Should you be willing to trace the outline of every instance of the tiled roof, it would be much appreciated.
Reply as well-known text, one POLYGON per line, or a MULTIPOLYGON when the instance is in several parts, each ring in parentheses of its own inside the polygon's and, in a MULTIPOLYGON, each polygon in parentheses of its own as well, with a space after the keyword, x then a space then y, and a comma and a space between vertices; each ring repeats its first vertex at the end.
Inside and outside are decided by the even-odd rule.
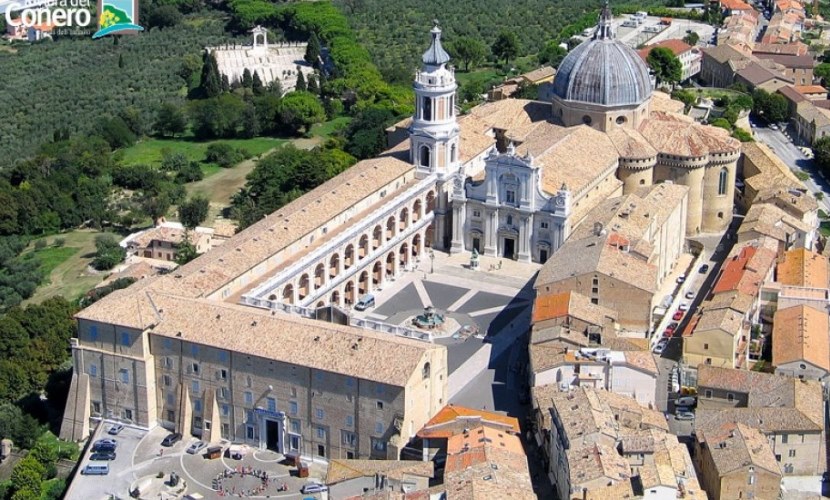
POLYGON ((520 433, 519 421, 515 418, 489 411, 469 408, 457 405, 449 404, 443 408, 418 431, 417 436, 421 438, 448 438, 468 428, 485 425, 511 432, 516 434, 520 433))
POLYGON ((754 86, 760 85, 768 81, 775 79, 788 82, 793 84, 793 80, 784 76, 757 63, 754 62, 737 72, 736 76, 739 76, 754 86))
POLYGON ((764 281, 775 262, 777 247, 777 243, 770 238, 762 238, 740 246, 736 245, 723 265, 712 292, 716 294, 727 291, 737 290, 748 295, 757 296, 764 281))
POLYGON ((752 205, 738 231, 738 235, 749 234, 768 237, 784 243, 791 241, 793 234, 800 232, 808 233, 812 230, 811 226, 794 217, 775 205, 767 203, 757 203, 752 205))
POLYGON ((664 155, 672 155, 686 157, 700 157, 715 153, 736 153, 740 151, 741 143, 735 139, 729 136, 729 132, 721 128, 703 125, 686 116, 668 113, 652 112, 639 128, 640 132, 658 152, 664 155))
POLYGON ((757 56, 762 59, 766 59, 771 60, 789 69, 812 69, 816 64, 814 60, 811 56, 807 55, 772 54, 762 54, 757 56))
POLYGON ((733 10, 753 10, 752 6, 741 0, 720 0, 721 7, 724 9, 733 10))
POLYGON ((614 145, 620 157, 624 159, 644 159, 655 158, 658 152, 638 131, 627 127, 614 127, 607 133, 614 145))
POLYGON ((373 477, 377 474, 399 481, 406 476, 418 476, 432 478, 434 473, 434 465, 431 461, 369 460, 359 460, 331 459, 329 462, 325 481, 328 485, 351 479, 369 476, 373 477))
POLYGON ((534 83, 544 79, 548 79, 553 77, 557 71, 551 66, 544 66, 521 75, 519 76, 529 81, 534 83))
POLYGON ((660 47, 661 48, 666 48, 672 51, 675 56, 679 56, 683 53, 692 49, 692 46, 679 39, 667 39, 654 44, 649 45, 642 49, 638 50, 638 54, 645 60, 652 49, 660 47))
POLYGON ((640 351, 624 351, 623 355, 627 364, 644 371, 656 375, 658 372, 657 365, 655 361, 654 356, 651 351, 646 350, 640 351))
MULTIPOLYGON (((154 292, 133 293, 129 299, 106 302, 101 300, 78 313, 78 318, 148 330, 153 334, 292 364, 404 387, 429 351, 446 347, 358 328, 302 318, 234 304, 177 297, 154 292), (128 326, 118 322, 125 316, 132 316, 136 321, 128 326), (124 310, 113 310, 116 306, 124 310)), ((131 287, 109 295, 131 291, 131 287)))
POLYGON ((804 304, 783 309, 778 309, 774 315, 772 342, 772 362, 775 367, 788 363, 799 362, 807 362, 830 373, 830 322, 826 311, 820 311, 804 304))
POLYGON ((805 44, 799 41, 790 43, 778 44, 756 43, 753 49, 753 54, 778 54, 799 55, 803 55, 807 53, 809 47, 805 44))
MULTIPOLYGON (((802 94, 796 90, 795 86, 785 85, 777 90, 777 92, 784 96, 788 100, 794 103, 799 103, 805 101, 806 97, 802 94)), ((755 144, 753 143, 745 143, 744 147, 749 144, 755 144)))
POLYGON ((630 487, 631 469, 628 462, 611 447, 600 443, 595 443, 587 446, 575 447, 567 450, 567 456, 570 473, 570 480, 572 488, 598 480, 627 483, 630 487))
POLYGON ((827 259, 819 254, 803 248, 797 248, 785 252, 777 264, 776 281, 784 285, 818 288, 828 288, 828 273, 830 269, 827 259))
POLYGON ((742 52, 730 45, 717 45, 719 46, 703 49, 703 53, 721 64, 742 59, 748 59, 748 57, 742 52))
POLYGON ((759 431, 743 423, 726 422, 721 424, 697 426, 697 439, 701 442, 706 442, 708 452, 711 456, 719 477, 723 477, 730 473, 749 466, 753 466, 781 476, 781 472, 772 450, 766 437, 759 431))
POLYGON ((781 189, 798 188, 804 188, 804 184, 794 175, 789 167, 766 145, 758 142, 742 143, 743 160, 745 165, 749 161, 753 171, 745 173, 747 185, 757 192, 773 187, 781 189))
POLYGON ((796 91, 802 94, 827 94, 828 90, 820 85, 796 85, 794 87, 796 91))
POLYGON ((557 294, 538 294, 534 306, 532 319, 534 323, 567 316, 571 316, 595 325, 602 326, 609 318, 613 319, 617 318, 617 313, 611 309, 591 303, 590 298, 575 292, 565 292, 557 294))

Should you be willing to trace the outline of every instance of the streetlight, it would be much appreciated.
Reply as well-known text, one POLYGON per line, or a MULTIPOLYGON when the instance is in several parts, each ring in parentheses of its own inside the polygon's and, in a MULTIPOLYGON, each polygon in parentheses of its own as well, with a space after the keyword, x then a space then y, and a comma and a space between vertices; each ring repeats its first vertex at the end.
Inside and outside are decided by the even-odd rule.
POLYGON ((430 274, 434 273, 434 264, 435 254, 433 249, 431 247, 429 251, 429 256, 431 263, 431 267, 430 274))

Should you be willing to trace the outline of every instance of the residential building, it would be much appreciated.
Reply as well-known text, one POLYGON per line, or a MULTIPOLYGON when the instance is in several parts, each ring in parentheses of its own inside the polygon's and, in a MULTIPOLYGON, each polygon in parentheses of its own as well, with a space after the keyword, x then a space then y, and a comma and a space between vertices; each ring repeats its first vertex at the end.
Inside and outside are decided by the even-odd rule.
POLYGON ((774 499, 780 496, 782 474, 779 466, 765 436, 757 430, 741 423, 728 422, 718 426, 698 426, 694 443, 696 460, 700 474, 700 483, 711 499, 736 499, 743 498, 774 499))
POLYGON ((702 50, 703 55, 701 63, 700 79, 709 86, 725 88, 731 86, 735 81, 735 73, 751 63, 751 59, 748 54, 739 50, 732 45, 720 44, 718 46, 710 48, 706 48, 702 50))
POLYGON ((198 227, 191 231, 184 228, 180 223, 170 222, 164 222, 152 228, 132 234, 120 242, 121 246, 126 248, 128 256, 135 255, 144 258, 168 261, 175 261, 179 247, 186 239, 194 248, 197 254, 206 253, 213 245, 212 238, 214 229, 198 227))
MULTIPOLYGON (((814 68, 816 63, 812 56, 806 54, 802 55, 776 54, 752 54, 760 60, 771 61, 780 66, 779 72, 783 75, 786 80, 793 82, 794 85, 804 87, 812 86, 814 79, 814 68)), ((764 89, 770 91, 772 90, 764 89)))
POLYGON ((646 62, 648 55, 652 49, 659 47, 668 49, 679 59, 682 69, 680 81, 685 81, 695 76, 700 73, 702 56, 701 50, 697 47, 693 47, 678 39, 667 39, 659 42, 639 50, 638 53, 646 62))
MULTIPOLYGON (((772 191, 779 192, 794 190, 799 191, 798 195, 794 194, 789 197, 812 198, 812 196, 803 196, 806 192, 806 187, 793 173, 791 169, 765 144, 756 142, 743 144, 743 154, 738 166, 740 176, 743 180, 739 182, 739 187, 736 191, 736 199, 743 210, 747 210, 752 206, 762 202, 769 198, 772 191)), ((797 218, 802 219, 801 213, 793 213, 797 218)))
POLYGON ((806 55, 809 49, 808 45, 800 41, 783 44, 779 43, 772 44, 768 43, 755 43, 751 53, 761 58, 765 55, 771 54, 802 55, 806 55))
POLYGON ((509 98, 522 87, 527 86, 537 86, 553 82, 556 71, 552 66, 544 66, 512 78, 508 79, 503 83, 492 88, 488 93, 488 101, 495 101, 509 98))
POLYGON ((767 303, 762 312, 762 316, 766 315, 768 321, 772 321, 775 311, 801 305, 805 305, 820 311, 826 311, 830 305, 830 289, 828 289, 828 262, 826 258, 818 253, 801 248, 796 248, 782 253, 778 260, 774 279, 772 283, 767 283, 762 290, 762 302, 767 303))
POLYGON ((757 89, 763 90, 771 93, 786 85, 792 85, 795 81, 781 72, 766 67, 757 62, 751 62, 743 68, 737 71, 734 78, 735 83, 744 84, 748 89, 753 91, 757 89))
POLYGON ((794 86, 795 90, 809 100, 814 101, 822 101, 827 99, 828 92, 826 88, 820 85, 798 85, 794 86))
POLYGON ((434 468, 432 462, 387 460, 359 460, 331 459, 328 464, 325 482, 329 487, 329 495, 333 498, 342 499, 353 498, 363 498, 364 494, 376 494, 384 492, 392 494, 405 494, 415 492, 424 492, 429 489, 429 483, 434 474, 434 468))
POLYGON ((752 6, 741 0, 720 0, 720 5, 722 12, 726 15, 736 15, 752 11, 754 10, 752 6))
POLYGON ((806 305, 797 305, 792 307, 780 308, 774 314, 772 337, 772 361, 776 374, 813 380, 824 380, 830 372, 830 321, 826 309, 818 310, 806 305))
POLYGON ((558 493, 558 498, 674 498, 682 492, 687 498, 704 498, 688 453, 673 435, 669 434, 665 418, 659 412, 645 408, 630 398, 605 391, 582 387, 562 392, 555 384, 532 388, 535 419, 535 436, 539 445, 544 450, 548 474, 558 493))
POLYGON ((743 243, 763 238, 771 238, 777 241, 779 252, 795 248, 812 248, 816 235, 816 227, 806 223, 791 215, 781 208, 773 204, 767 203, 757 203, 751 207, 747 213, 743 222, 738 231, 738 243, 743 243))
POLYGON ((823 389, 819 382, 745 370, 738 370, 701 365, 698 368, 698 407, 695 425, 697 429, 717 428, 729 423, 739 423, 758 430, 765 436, 783 475, 808 476, 820 476, 826 469, 823 389))

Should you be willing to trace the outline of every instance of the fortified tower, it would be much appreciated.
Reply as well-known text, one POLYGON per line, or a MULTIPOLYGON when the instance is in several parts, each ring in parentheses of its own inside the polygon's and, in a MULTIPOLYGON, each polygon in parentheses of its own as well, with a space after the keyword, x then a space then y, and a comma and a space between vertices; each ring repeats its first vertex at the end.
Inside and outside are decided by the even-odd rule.
POLYGON ((441 43, 441 31, 436 22, 431 32, 431 44, 422 57, 422 67, 416 74, 413 86, 416 98, 416 107, 410 131, 410 159, 416 167, 416 174, 420 179, 434 173, 437 180, 436 205, 433 209, 435 214, 435 219, 432 243, 433 247, 443 249, 448 246, 450 224, 448 212, 448 193, 450 177, 460 169, 459 158, 459 128, 456 118, 455 101, 457 87, 453 68, 446 64, 451 60, 441 43))

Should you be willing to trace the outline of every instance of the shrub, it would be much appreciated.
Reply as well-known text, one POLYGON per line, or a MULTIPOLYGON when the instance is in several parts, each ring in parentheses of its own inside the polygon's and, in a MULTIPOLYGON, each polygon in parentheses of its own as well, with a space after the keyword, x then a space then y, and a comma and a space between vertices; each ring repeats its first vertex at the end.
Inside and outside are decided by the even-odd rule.
POLYGON ((35 242, 34 246, 35 250, 41 250, 47 247, 47 243, 45 239, 40 239, 35 242))
POLYGON ((57 239, 53 240, 53 246, 57 248, 62 247, 64 246, 66 241, 65 238, 55 238, 57 239))

